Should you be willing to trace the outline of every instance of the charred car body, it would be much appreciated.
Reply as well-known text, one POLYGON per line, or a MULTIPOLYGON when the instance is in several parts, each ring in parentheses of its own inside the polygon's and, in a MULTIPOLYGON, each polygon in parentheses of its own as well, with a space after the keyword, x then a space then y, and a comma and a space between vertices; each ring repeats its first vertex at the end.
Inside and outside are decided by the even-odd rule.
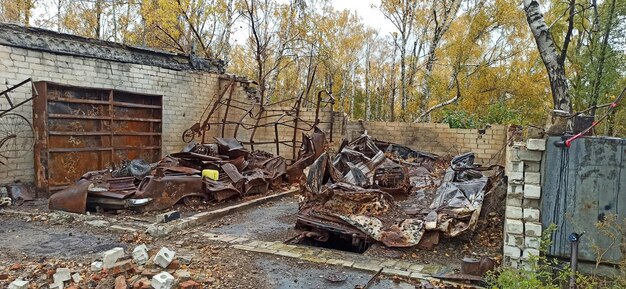
POLYGON ((316 242, 320 245, 335 243, 333 247, 342 242, 355 251, 364 251, 372 242, 380 242, 389 247, 432 246, 438 242, 439 236, 453 237, 473 228, 479 216, 484 196, 501 177, 503 170, 499 165, 485 168, 474 165, 474 155, 469 153, 458 156, 449 161, 432 154, 416 151, 404 146, 373 140, 370 136, 364 135, 349 143, 344 142, 336 155, 324 153, 310 166, 305 169, 305 178, 301 185, 304 196, 300 202, 296 227, 304 232, 297 241, 307 240, 316 242))

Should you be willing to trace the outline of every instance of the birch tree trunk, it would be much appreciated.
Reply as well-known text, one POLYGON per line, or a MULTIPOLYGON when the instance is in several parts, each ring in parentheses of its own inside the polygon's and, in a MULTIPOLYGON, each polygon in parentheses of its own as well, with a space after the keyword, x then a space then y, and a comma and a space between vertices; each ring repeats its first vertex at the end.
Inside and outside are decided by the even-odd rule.
POLYGON ((547 71, 550 83, 553 101, 555 109, 564 111, 568 113, 572 111, 572 104, 564 68, 563 62, 559 60, 559 55, 547 25, 542 14, 538 0, 524 0, 523 3, 527 21, 532 32, 543 62, 547 71))

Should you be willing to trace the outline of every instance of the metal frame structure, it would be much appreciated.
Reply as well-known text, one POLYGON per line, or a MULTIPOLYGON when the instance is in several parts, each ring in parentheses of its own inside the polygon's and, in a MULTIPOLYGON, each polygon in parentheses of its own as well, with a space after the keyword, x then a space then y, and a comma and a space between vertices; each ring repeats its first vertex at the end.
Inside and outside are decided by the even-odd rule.
MULTIPOLYGON (((0 93, 0 97, 4 97, 9 105, 9 109, 0 109, 0 124, 12 116, 15 117, 12 124, 6 124, 9 126, 14 125, 13 129, 17 130, 19 131, 13 131, 9 128, 6 135, 0 138, 0 156, 7 158, 5 159, 22 157, 34 144, 34 133, 32 124, 27 118, 19 114, 12 113, 12 111, 29 102, 38 96, 38 92, 33 83, 31 77, 19 83, 8 88, 0 93), (3 147, 13 138, 15 142, 19 138, 25 138, 21 133, 32 135, 32 140, 30 140, 30 145, 26 139, 26 143, 30 148, 23 147, 22 153, 11 155, 8 153, 4 154, 3 147), (24 85, 29 82, 31 82, 32 90, 32 97, 15 104, 9 95, 9 93, 24 85), (23 128, 29 128, 31 132, 26 132, 23 128), (22 123, 22 128, 20 128, 18 123, 22 123)), ((4 164, 1 161, 0 164, 4 164)))
POLYGON ((292 148, 292 161, 297 158, 297 149, 302 142, 297 139, 299 130, 310 133, 318 124, 330 124, 330 139, 333 139, 333 108, 335 100, 332 94, 332 85, 326 90, 320 90, 314 103, 305 97, 310 93, 311 83, 299 96, 264 105, 264 100, 258 100, 252 104, 233 98, 233 94, 235 87, 235 78, 220 78, 220 80, 228 80, 227 85, 215 96, 215 100, 208 105, 201 116, 204 120, 195 124, 183 133, 183 140, 190 143, 194 135, 201 136, 202 143, 206 142, 207 131, 211 130, 211 126, 221 125, 220 137, 231 137, 236 138, 240 128, 251 131, 250 138, 244 141, 240 140, 242 144, 250 146, 251 150, 255 150, 255 145, 275 144, 276 154, 280 156, 280 145, 284 145, 292 148), (274 141, 255 141, 255 136, 258 128, 273 127, 274 141), (315 120, 311 122, 301 117, 301 110, 306 104, 315 106, 315 120), (293 136, 291 140, 279 140, 279 130, 280 126, 289 128, 293 130, 293 136), (319 116, 321 108, 326 108, 330 104, 331 119, 327 121, 322 121, 319 116), (226 136, 226 125, 235 126, 233 136, 226 136), (229 120, 228 116, 238 112, 243 113, 237 121, 229 120), (290 109, 279 109, 279 105, 294 101, 290 109), (245 117, 252 117, 254 125, 244 124, 245 117), (224 113, 217 118, 214 117, 220 107, 224 107, 224 113), (268 121, 268 119, 278 117, 277 121, 268 121), (322 98, 323 93, 327 95, 327 99, 322 98), (205 115, 206 111, 210 112, 205 115))

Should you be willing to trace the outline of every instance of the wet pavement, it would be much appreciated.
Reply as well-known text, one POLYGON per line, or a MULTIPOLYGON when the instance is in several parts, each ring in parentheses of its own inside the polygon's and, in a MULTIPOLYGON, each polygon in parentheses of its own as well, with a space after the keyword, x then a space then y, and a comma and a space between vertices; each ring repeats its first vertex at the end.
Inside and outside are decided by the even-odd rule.
POLYGON ((71 228, 56 226, 48 226, 34 225, 21 219, 0 217, 0 246, 1 250, 0 257, 8 257, 12 254, 23 254, 33 257, 60 257, 69 258, 82 257, 108 250, 114 247, 125 247, 125 245, 117 242, 117 236, 108 234, 86 233, 77 228, 71 228))
POLYGON ((295 197, 286 197, 279 201, 271 202, 260 206, 236 213, 220 219, 216 225, 211 231, 216 233, 234 235, 251 239, 270 240, 274 241, 287 239, 296 233, 294 229, 296 217, 298 210, 298 204, 295 197))
MULTIPOLYGON (((346 268, 326 266, 311 266, 302 262, 299 264, 289 264, 285 262, 277 262, 265 260, 257 260, 258 267, 263 268, 263 273, 266 277, 270 286, 276 289, 296 289, 300 288, 319 289, 327 288, 340 289, 353 289, 358 285, 364 285, 371 279, 374 274, 355 270, 346 270, 346 268)), ((376 280, 369 288, 372 289, 402 289, 415 288, 415 285, 401 282, 396 283, 388 279, 376 280)))

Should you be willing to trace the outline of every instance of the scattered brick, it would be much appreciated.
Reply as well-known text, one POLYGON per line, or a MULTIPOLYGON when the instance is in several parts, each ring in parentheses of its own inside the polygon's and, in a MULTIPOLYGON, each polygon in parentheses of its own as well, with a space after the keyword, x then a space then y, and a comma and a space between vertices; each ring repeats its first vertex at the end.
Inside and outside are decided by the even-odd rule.
POLYGON ((115 282, 115 289, 126 289, 128 288, 125 277, 123 275, 119 275, 121 276, 116 277, 115 282))
POLYGON ((182 289, 201 289, 201 285, 198 283, 192 280, 188 280, 181 283, 180 282, 179 288, 182 289))

